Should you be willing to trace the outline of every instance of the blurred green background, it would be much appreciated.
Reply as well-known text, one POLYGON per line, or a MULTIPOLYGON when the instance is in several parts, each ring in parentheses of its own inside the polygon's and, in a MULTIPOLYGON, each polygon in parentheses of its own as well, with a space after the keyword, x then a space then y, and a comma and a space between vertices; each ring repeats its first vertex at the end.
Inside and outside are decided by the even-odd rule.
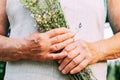
POLYGON ((4 62, 0 62, 0 80, 3 80, 4 75, 5 71, 5 67, 6 63, 4 62))
POLYGON ((108 71, 106 72, 108 72, 107 76, 107 80, 120 80, 120 60, 114 60, 116 61, 112 61, 108 62, 108 71))

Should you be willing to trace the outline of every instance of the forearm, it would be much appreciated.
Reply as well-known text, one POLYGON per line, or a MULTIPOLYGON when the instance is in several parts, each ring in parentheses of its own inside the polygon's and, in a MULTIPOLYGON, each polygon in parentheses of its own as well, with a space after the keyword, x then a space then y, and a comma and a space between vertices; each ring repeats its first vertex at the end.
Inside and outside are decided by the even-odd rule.
POLYGON ((108 19, 114 33, 120 32, 120 0, 107 0, 108 14, 108 19))
POLYGON ((8 21, 6 11, 6 0, 1 0, 0 3, 0 35, 6 35, 7 30, 6 32, 6 30, 8 25, 8 21))
POLYGON ((3 37, 5 36, 0 36, 0 61, 15 61, 21 59, 22 59, 23 55, 23 51, 22 48, 24 48, 24 41, 11 38, 3 37))
POLYGON ((120 0, 107 0, 108 14, 108 18, 111 25, 112 29, 115 34, 113 37, 103 40, 95 42, 95 44, 94 42, 95 46, 99 47, 97 49, 99 53, 100 51, 102 58, 101 56, 101 60, 105 60, 119 58, 120 56, 120 14, 119 16, 120 12, 120 0))
POLYGON ((112 37, 107 39, 106 39, 95 42, 94 43, 94 44, 97 49, 96 48, 97 52, 99 52, 101 55, 101 59, 99 60, 105 60, 119 58, 120 56, 120 32, 116 34, 112 37))

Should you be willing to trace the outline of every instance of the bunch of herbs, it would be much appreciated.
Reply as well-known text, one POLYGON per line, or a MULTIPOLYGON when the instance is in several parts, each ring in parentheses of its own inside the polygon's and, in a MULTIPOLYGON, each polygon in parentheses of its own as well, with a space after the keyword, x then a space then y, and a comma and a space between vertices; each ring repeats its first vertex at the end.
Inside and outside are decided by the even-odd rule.
MULTIPOLYGON (((23 5, 24 5, 26 9, 28 9, 31 15, 35 20, 36 21, 36 25, 34 26, 38 27, 38 31, 40 32, 44 32, 55 28, 65 27, 68 28, 68 26, 67 26, 63 11, 62 12, 61 6, 59 0, 20 0, 23 5)), ((69 74, 67 75, 69 76, 71 80, 97 80, 93 75, 91 69, 88 67, 85 68, 85 69, 78 73, 73 75, 69 74)))

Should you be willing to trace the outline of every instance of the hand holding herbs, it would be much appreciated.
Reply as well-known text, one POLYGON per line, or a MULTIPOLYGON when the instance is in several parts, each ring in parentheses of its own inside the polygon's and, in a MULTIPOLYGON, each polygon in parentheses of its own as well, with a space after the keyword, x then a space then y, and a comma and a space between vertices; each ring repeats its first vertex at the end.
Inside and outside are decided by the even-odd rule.
POLYGON ((39 61, 51 60, 62 59, 67 55, 65 54, 57 53, 59 54, 52 53, 55 52, 58 50, 61 50, 63 48, 67 45, 73 42, 73 39, 72 39, 74 35, 74 34, 69 31, 68 29, 64 28, 56 28, 58 29, 53 29, 40 34, 39 32, 36 32, 28 36, 27 36, 23 39, 22 40, 23 46, 22 44, 22 49, 20 49, 23 54, 22 57, 23 55, 23 59, 27 59, 39 61))
POLYGON ((26 60, 26 59, 38 61, 44 60, 44 61, 48 60, 52 60, 61 59, 65 57, 67 55, 65 54, 57 53, 59 54, 52 53, 55 52, 58 50, 61 50, 62 49, 69 44, 73 42, 73 41, 72 37, 73 39, 74 34, 69 31, 71 30, 64 28, 56 28, 58 29, 53 29, 45 32, 43 33, 35 32, 29 35, 24 37, 24 38, 19 39, 15 38, 9 38, 2 36, 0 36, 1 39, 0 44, 1 45, 0 50, 0 60, 3 61, 16 61, 24 59, 26 60))
POLYGON ((66 22, 64 16, 63 12, 60 6, 60 2, 59 4, 58 0, 21 0, 21 1, 30 12, 32 17, 36 20, 36 25, 34 26, 37 26, 39 31, 42 32, 48 31, 48 30, 56 28, 65 27, 67 28, 66 22))
MULTIPOLYGON (((35 25, 38 29, 39 32, 45 32, 52 29, 57 28, 64 27, 68 28, 68 26, 66 24, 65 17, 64 19, 64 14, 61 8, 61 6, 59 0, 21 0, 21 2, 26 8, 27 9, 30 11, 31 15, 35 20, 36 21, 36 25, 35 25)), ((96 79, 92 74, 91 70, 88 68, 86 68, 80 72, 76 73, 78 74, 71 75, 69 74, 71 80, 96 80, 96 79)))
POLYGON ((92 72, 89 67, 87 67, 88 64, 92 64, 98 61, 100 57, 94 57, 98 55, 96 51, 93 49, 97 49, 93 47, 96 47, 92 44, 83 40, 80 40, 80 39, 72 43, 71 44, 66 46, 65 49, 63 49, 62 53, 66 53, 68 54, 67 57, 65 57, 62 61, 61 59, 59 69, 63 74, 67 74, 70 73, 73 78, 72 80, 95 80, 97 79, 93 76, 92 72), (75 75, 72 75, 73 74, 75 75))

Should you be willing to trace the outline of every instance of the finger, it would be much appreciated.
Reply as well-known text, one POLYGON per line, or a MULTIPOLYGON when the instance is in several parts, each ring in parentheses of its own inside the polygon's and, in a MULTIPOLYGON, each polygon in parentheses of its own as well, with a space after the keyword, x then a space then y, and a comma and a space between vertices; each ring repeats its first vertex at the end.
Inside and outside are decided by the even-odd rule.
POLYGON ((75 67, 80 64, 81 61, 84 60, 85 56, 84 58, 84 55, 80 55, 75 58, 66 66, 65 67, 62 71, 63 74, 67 74, 68 73, 75 67))
POLYGON ((88 65, 89 61, 90 60, 86 59, 83 61, 76 67, 72 70, 71 69, 70 74, 75 74, 81 71, 82 70, 88 65))
POLYGON ((56 54, 53 53, 48 55, 47 58, 49 60, 57 60, 65 58, 67 55, 67 53, 63 52, 65 53, 62 52, 60 53, 54 53, 56 54))
POLYGON ((63 60, 58 60, 59 65, 62 61, 63 60))
MULTIPOLYGON (((75 46, 72 44, 71 44, 66 47, 65 48, 62 52, 68 52, 66 53, 70 52, 70 51, 75 49, 75 46)), ((59 64, 62 63, 62 62, 64 59, 58 61, 59 64)))
POLYGON ((80 52, 78 48, 76 49, 75 49, 69 53, 67 57, 63 60, 59 67, 59 70, 62 71, 69 62, 78 55, 81 54, 78 52, 80 52))
MULTIPOLYGON (((68 47, 67 45, 63 51, 68 52, 69 52, 75 49, 76 47, 75 43, 72 43, 68 45, 68 47)), ((74 41, 73 40, 73 42, 74 42, 74 41)))
POLYGON ((51 44, 56 44, 57 43, 62 42, 68 39, 73 38, 74 34, 75 33, 70 32, 65 34, 59 35, 57 36, 52 38, 51 40, 51 44))
POLYGON ((62 49, 73 42, 73 39, 69 39, 67 40, 62 42, 51 46, 50 48, 50 52, 54 52, 62 49))
POLYGON ((69 32, 70 30, 66 28, 55 28, 57 29, 53 29, 51 30, 46 32, 46 33, 50 38, 55 36, 63 34, 69 32))

